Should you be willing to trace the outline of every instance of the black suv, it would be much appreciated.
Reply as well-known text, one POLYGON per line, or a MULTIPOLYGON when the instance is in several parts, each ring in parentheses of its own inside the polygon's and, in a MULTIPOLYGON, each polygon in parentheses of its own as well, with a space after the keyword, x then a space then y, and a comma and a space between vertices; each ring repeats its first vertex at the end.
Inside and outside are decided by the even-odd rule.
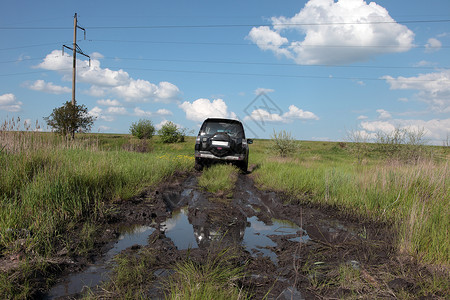
POLYGON ((203 166, 215 161, 225 161, 232 162, 244 172, 247 172, 248 165, 249 149, 248 145, 253 143, 253 139, 246 139, 243 126, 241 122, 237 120, 213 118, 208 118, 203 123, 196 139, 195 150, 195 168, 198 170, 202 170, 203 166))

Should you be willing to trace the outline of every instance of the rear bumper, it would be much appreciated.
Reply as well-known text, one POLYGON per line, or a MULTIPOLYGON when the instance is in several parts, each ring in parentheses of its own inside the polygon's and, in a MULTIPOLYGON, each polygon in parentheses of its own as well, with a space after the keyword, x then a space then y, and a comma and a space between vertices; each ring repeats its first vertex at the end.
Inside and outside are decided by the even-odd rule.
POLYGON ((241 161, 245 159, 245 154, 239 154, 231 155, 220 157, 216 156, 213 154, 207 151, 197 151, 195 152, 195 156, 196 158, 209 159, 217 160, 236 161, 241 161))

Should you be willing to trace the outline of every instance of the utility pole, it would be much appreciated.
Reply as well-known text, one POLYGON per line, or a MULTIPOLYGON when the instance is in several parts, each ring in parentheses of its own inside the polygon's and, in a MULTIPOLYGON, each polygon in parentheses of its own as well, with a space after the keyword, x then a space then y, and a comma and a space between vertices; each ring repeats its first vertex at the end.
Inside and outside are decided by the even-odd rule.
POLYGON ((75 96, 76 86, 76 54, 78 53, 84 56, 89 58, 89 66, 90 64, 90 57, 84 53, 81 49, 77 44, 77 29, 80 29, 84 31, 84 39, 86 39, 86 30, 78 25, 77 18, 77 13, 75 13, 74 18, 73 42, 72 48, 65 45, 63 45, 62 52, 64 56, 64 48, 67 48, 73 51, 73 62, 72 83, 72 105, 76 104, 75 96))

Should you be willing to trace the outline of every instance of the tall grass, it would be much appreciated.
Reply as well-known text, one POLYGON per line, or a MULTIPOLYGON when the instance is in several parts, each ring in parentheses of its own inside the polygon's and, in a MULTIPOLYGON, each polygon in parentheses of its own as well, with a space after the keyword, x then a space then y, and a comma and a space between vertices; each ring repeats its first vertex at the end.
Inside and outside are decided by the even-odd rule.
POLYGON ((243 266, 235 266, 232 261, 235 258, 231 252, 230 247, 217 254, 209 254, 205 263, 198 263, 190 259, 177 263, 174 269, 176 273, 168 280, 167 287, 169 293, 165 299, 176 300, 187 299, 191 300, 212 299, 221 299, 225 300, 232 299, 249 299, 249 294, 238 286, 239 281, 243 279, 244 275, 243 266))
POLYGON ((5 247, 19 237, 17 233, 26 232, 27 249, 40 250, 48 249, 55 238, 65 231, 65 224, 88 218, 96 219, 104 213, 103 208, 104 202, 121 198, 126 199, 134 195, 146 186, 150 186, 170 176, 177 170, 188 170, 191 166, 191 161, 187 159, 162 159, 156 154, 144 154, 114 151, 110 152, 92 151, 88 150, 46 149, 46 150, 6 155, 2 155, 2 163, 0 167, 0 197, 2 205, 0 209, 0 246, 5 247))
MULTIPOLYGON (((108 214, 106 203, 119 199, 128 199, 144 189, 172 176, 175 172, 192 170, 193 158, 188 151, 191 147, 180 148, 178 152, 186 154, 161 156, 161 152, 143 153, 116 150, 108 151, 99 150, 99 139, 96 135, 77 137, 73 142, 50 133, 42 133, 35 130, 19 131, 20 127, 14 122, 4 123, 0 133, 0 257, 20 253, 31 269, 45 270, 45 259, 54 255, 57 250, 65 247, 74 254, 79 255, 89 250, 93 245, 92 241, 98 222, 108 214), (73 239, 78 240, 75 244, 73 239)), ((0 292, 0 296, 7 295, 0 292)), ((14 284, 19 289, 20 285, 14 284)))
POLYGON ((449 233, 448 226, 450 222, 449 204, 450 195, 449 188, 450 174, 447 162, 440 163, 425 161, 412 165, 392 162, 388 163, 382 162, 362 166, 349 163, 329 163, 321 159, 313 161, 292 160, 288 162, 272 161, 268 159, 256 172, 256 181, 267 188, 287 192, 301 199, 321 204, 334 206, 369 219, 395 224, 400 233, 399 248, 431 262, 449 263, 449 233))

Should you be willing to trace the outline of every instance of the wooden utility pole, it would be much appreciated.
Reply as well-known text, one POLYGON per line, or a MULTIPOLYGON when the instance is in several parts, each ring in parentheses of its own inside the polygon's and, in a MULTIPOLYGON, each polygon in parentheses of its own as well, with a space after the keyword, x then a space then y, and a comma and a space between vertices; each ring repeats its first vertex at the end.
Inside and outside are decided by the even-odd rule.
POLYGON ((77 50, 76 52, 77 43, 76 45, 77 37, 77 13, 75 13, 74 17, 74 21, 73 40, 73 63, 72 82, 72 105, 75 105, 75 99, 76 81, 76 56, 77 50))
POLYGON ((90 57, 84 53, 81 49, 77 44, 77 29, 80 29, 84 31, 84 39, 86 39, 86 33, 85 29, 79 26, 78 25, 77 17, 77 13, 75 13, 74 18, 73 40, 73 43, 72 48, 65 45, 63 45, 63 49, 62 50, 64 56, 64 48, 67 48, 73 51, 73 62, 72 83, 72 105, 76 104, 75 94, 76 88, 76 54, 78 53, 84 56, 89 58, 89 66, 90 64, 90 57))

